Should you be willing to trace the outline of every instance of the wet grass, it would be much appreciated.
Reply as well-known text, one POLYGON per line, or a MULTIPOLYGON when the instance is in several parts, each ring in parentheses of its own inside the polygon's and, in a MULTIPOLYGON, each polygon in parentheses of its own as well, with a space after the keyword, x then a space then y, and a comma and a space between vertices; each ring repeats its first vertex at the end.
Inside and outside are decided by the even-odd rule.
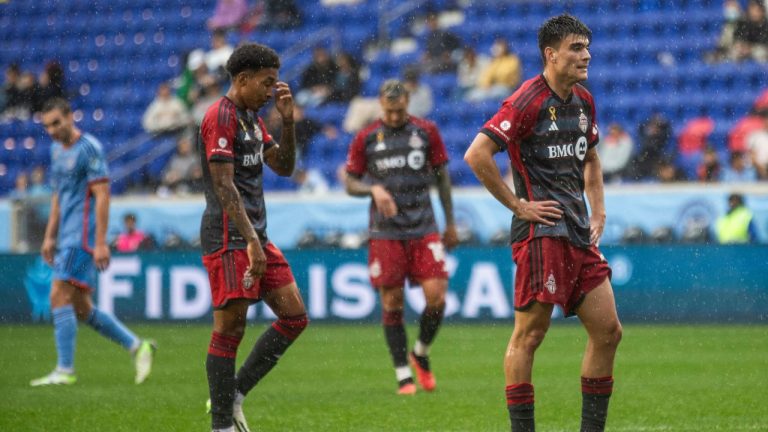
MULTIPOLYGON (((250 395, 244 407, 253 431, 497 431, 509 429, 504 397, 502 356, 512 325, 459 325, 447 324, 432 352, 439 390, 406 398, 395 396, 395 383, 380 328, 372 325, 312 325, 275 368, 250 395)), ((49 372, 56 360, 50 326, 0 326, 0 431, 72 431, 95 430, 126 431, 209 431, 204 405, 207 395, 204 362, 210 329, 206 326, 165 325, 134 326, 138 333, 156 338, 160 346, 152 379, 140 386, 134 385, 132 364, 127 353, 81 325, 76 356, 79 382, 71 387, 29 388, 29 380, 49 372)), ((709 326, 627 325, 617 361, 615 390, 611 405, 607 431, 768 431, 768 326, 709 326)), ((535 372, 537 429, 543 431, 578 431, 580 409, 579 364, 586 336, 577 324, 555 324, 537 355, 535 372)), ((240 351, 241 361, 265 326, 250 326, 240 351)), ((408 328, 411 342, 417 329, 408 328)))

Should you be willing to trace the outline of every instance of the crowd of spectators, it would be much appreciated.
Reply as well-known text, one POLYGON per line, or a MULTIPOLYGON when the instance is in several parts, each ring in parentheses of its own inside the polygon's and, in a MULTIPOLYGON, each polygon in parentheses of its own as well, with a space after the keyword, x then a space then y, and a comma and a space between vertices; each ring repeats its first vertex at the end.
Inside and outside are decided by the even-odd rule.
MULTIPOLYGON (((749 116, 736 124, 727 144, 710 141, 711 119, 694 119, 686 125, 677 125, 660 113, 655 113, 639 125, 613 123, 601 131, 600 153, 606 181, 612 183, 644 181, 670 182, 683 180, 745 182, 768 179, 768 95, 767 91, 761 103, 759 99, 749 116)), ((212 16, 206 23, 211 32, 210 46, 192 51, 183 60, 181 73, 173 81, 161 83, 142 118, 142 128, 151 135, 173 135, 177 140, 177 149, 160 178, 154 181, 161 195, 199 191, 200 169, 194 133, 205 112, 225 91, 228 78, 223 66, 233 50, 233 34, 262 30, 287 29, 302 25, 303 11, 291 0, 218 0, 212 16)), ((438 11, 433 11, 416 20, 408 36, 416 39, 420 62, 413 64, 404 64, 399 73, 410 93, 409 113, 429 118, 439 103, 424 76, 455 74, 457 86, 451 95, 451 103, 500 101, 514 91, 522 82, 524 67, 536 69, 539 65, 523 65, 513 46, 503 37, 496 38, 490 47, 479 46, 463 40, 454 33, 438 11)), ((297 142, 308 146, 318 135, 332 141, 342 133, 354 133, 378 117, 380 108, 375 97, 361 97, 368 66, 363 58, 342 50, 335 52, 320 44, 312 47, 312 60, 303 68, 295 82, 297 142), (348 106, 341 130, 308 117, 304 108, 311 110, 327 104, 348 106)), ((768 24, 764 5, 759 1, 725 0, 723 4, 724 21, 716 49, 706 58, 711 61, 768 61, 768 24)), ((6 70, 0 101, 2 118, 29 118, 50 97, 67 96, 64 86, 64 71, 58 62, 49 62, 37 76, 12 64, 6 70)), ((326 190, 328 182, 307 157, 307 148, 301 148, 295 180, 298 188, 306 190, 326 190)), ((325 1, 320 7, 333 7, 340 3, 349 4, 356 0, 325 1)), ((268 121, 270 132, 279 137, 280 121, 273 125, 268 121)))
POLYGON ((12 63, 5 69, 5 78, 0 95, 0 121, 21 120, 27 120, 35 113, 40 111, 47 100, 56 97, 68 97, 65 87, 64 70, 57 61, 49 61, 36 77, 34 72, 22 70, 18 64, 12 63))

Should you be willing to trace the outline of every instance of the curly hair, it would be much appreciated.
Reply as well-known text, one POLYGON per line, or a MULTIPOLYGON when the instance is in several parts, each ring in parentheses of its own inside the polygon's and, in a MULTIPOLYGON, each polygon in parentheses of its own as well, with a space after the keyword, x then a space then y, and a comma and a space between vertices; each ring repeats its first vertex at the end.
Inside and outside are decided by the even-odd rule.
POLYGON ((261 44, 253 43, 247 43, 236 48, 228 60, 225 67, 231 78, 233 78, 243 71, 258 71, 262 69, 271 68, 279 69, 280 65, 280 60, 278 55, 273 49, 261 44))
POLYGON ((544 53, 546 47, 559 48, 560 43, 568 36, 572 34, 586 37, 591 43, 592 37, 592 32, 585 24, 575 17, 569 14, 561 14, 561 15, 549 18, 538 30, 538 44, 544 65, 546 61, 544 53))

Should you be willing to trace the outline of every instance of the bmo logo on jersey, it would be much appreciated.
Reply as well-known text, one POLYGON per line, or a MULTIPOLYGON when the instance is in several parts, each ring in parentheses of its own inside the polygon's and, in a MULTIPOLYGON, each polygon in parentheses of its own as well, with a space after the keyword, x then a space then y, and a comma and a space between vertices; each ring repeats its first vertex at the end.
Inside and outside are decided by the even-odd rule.
POLYGON ((548 159, 556 159, 576 156, 581 161, 583 161, 587 151, 587 139, 583 136, 578 139, 576 144, 565 144, 548 146, 548 159))
POLYGON ((243 157, 243 166, 253 166, 257 165, 261 163, 263 159, 262 153, 254 153, 252 154, 245 154, 243 157))

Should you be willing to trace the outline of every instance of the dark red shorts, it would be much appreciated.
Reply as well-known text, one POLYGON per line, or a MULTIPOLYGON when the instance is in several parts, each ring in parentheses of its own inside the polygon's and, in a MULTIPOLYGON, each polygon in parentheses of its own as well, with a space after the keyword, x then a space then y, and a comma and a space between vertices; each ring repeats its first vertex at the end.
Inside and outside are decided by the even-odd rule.
POLYGON ((514 294, 514 305, 516 310, 524 310, 534 302, 560 305, 567 316, 574 314, 574 310, 581 302, 586 294, 598 286, 607 278, 611 277, 611 269, 597 247, 591 246, 587 249, 578 248, 569 242, 567 238, 551 237, 542 237, 513 245, 513 259, 517 265, 514 294))
POLYGON ((448 279, 448 274, 446 270, 445 252, 439 233, 432 233, 416 239, 406 240, 372 239, 369 242, 369 272, 372 286, 378 289, 382 287, 400 287, 404 285, 406 277, 413 283, 433 278, 442 279, 448 279))
POLYGON ((222 309, 230 299, 248 299, 255 303, 260 300, 262 295, 267 292, 287 285, 295 281, 289 265, 282 253, 275 245, 270 242, 264 247, 267 263, 266 271, 262 278, 257 280, 250 289, 245 289, 242 282, 246 269, 250 265, 246 249, 222 251, 203 256, 203 263, 208 272, 212 297, 212 302, 215 309, 222 309))

